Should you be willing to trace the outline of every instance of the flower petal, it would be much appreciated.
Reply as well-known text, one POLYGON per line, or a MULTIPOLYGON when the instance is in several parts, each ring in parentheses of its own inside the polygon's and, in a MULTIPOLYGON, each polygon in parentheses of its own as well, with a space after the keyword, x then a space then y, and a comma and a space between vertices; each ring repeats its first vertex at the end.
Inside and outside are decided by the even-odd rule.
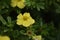
POLYGON ((24 21, 23 24, 23 26, 27 27, 31 26, 30 25, 29 21, 24 21))
POLYGON ((35 23, 35 20, 31 18, 28 19, 28 20, 31 25, 35 23))
POLYGON ((12 7, 16 7, 17 5, 17 0, 11 0, 11 5, 12 7))
POLYGON ((23 24, 23 20, 21 19, 22 20, 18 19, 17 18, 17 23, 18 25, 22 25, 23 24))
POLYGON ((35 20, 33 19, 31 19, 31 24, 34 24, 35 22, 35 20))
POLYGON ((25 0, 20 0, 23 2, 25 2, 25 0))
POLYGON ((7 36, 0 36, 0 40, 9 40, 11 39, 7 36))
POLYGON ((21 9, 25 7, 25 6, 24 2, 20 1, 17 3, 17 7, 21 9))
POLYGON ((42 39, 41 35, 37 36, 33 36, 31 37, 35 40, 42 40, 42 39))
POLYGON ((22 19, 23 16, 21 12, 17 17, 18 19, 22 19))
POLYGON ((25 18, 25 16, 30 17, 30 13, 25 12, 23 15, 25 18))

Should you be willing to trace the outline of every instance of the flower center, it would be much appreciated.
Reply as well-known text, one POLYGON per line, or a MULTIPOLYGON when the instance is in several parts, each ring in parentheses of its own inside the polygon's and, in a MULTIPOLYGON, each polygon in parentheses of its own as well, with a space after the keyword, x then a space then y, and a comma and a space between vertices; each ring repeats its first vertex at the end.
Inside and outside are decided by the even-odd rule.
POLYGON ((24 16, 23 19, 25 21, 29 18, 26 16, 24 16))

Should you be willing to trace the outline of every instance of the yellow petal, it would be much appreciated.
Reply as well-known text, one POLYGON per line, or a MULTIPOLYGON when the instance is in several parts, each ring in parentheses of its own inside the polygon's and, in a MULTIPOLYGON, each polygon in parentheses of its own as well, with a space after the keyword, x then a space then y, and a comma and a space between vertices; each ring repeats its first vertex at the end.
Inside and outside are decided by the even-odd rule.
POLYGON ((22 13, 20 13, 17 17, 18 19, 22 19, 23 17, 22 13))
POLYGON ((17 0, 11 0, 11 5, 12 7, 16 7, 17 5, 17 0))
POLYGON ((34 18, 33 20, 32 17, 29 17, 27 21, 31 24, 30 25, 34 24, 35 22, 34 18))
POLYGON ((17 19, 17 23, 18 25, 22 25, 23 24, 23 20, 21 19, 17 19))
POLYGON ((17 4, 15 3, 11 3, 12 8, 13 7, 16 7, 17 4))
POLYGON ((23 16, 21 12, 17 17, 17 23, 18 25, 22 25, 23 21, 23 16))
POLYGON ((31 18, 29 20, 31 24, 34 24, 35 22, 35 20, 31 18))
POLYGON ((20 1, 17 3, 17 7, 21 9, 25 7, 25 6, 24 2, 20 1))
POLYGON ((11 39, 7 36, 0 36, 0 40, 9 40, 11 39))
POLYGON ((29 21, 24 21, 23 24, 23 26, 27 27, 31 26, 30 25, 29 21))
POLYGON ((30 17, 30 13, 25 12, 23 15, 25 18, 25 16, 30 17))
POLYGON ((33 36, 32 38, 35 40, 42 40, 42 39, 41 35, 37 36, 33 36))
POLYGON ((20 0, 23 2, 25 2, 25 0, 20 0))

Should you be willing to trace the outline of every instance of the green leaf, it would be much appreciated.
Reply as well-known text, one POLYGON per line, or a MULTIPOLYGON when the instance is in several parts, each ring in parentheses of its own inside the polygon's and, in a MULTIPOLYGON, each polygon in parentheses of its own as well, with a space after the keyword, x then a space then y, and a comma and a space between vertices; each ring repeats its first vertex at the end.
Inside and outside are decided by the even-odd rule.
POLYGON ((15 21, 12 21, 11 17, 9 15, 7 18, 7 26, 9 27, 13 27, 15 23, 15 21))
POLYGON ((59 13, 60 13, 60 5, 56 3, 55 2, 56 8, 56 12, 59 13))
POLYGON ((12 21, 10 16, 8 16, 7 19, 7 20, 10 25, 12 21))
POLYGON ((0 15, 0 20, 4 26, 5 25, 7 24, 7 23, 4 18, 0 15))

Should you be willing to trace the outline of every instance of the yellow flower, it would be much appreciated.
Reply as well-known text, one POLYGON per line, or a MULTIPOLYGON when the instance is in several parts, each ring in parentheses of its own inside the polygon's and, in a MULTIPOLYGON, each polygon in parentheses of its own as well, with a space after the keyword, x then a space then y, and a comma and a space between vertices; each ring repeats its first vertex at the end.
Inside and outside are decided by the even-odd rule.
POLYGON ((7 36, 0 36, 0 40, 9 40, 11 39, 7 36))
POLYGON ((35 40, 42 40, 42 39, 41 35, 37 36, 32 36, 32 39, 35 40))
POLYGON ((25 0, 11 0, 11 5, 12 7, 16 7, 17 5, 17 7, 22 9, 23 8, 25 7, 25 0))
POLYGON ((25 12, 22 16, 22 13, 20 13, 17 17, 17 23, 18 25, 22 25, 26 27, 27 27, 35 23, 35 21, 30 15, 30 13, 25 12))

